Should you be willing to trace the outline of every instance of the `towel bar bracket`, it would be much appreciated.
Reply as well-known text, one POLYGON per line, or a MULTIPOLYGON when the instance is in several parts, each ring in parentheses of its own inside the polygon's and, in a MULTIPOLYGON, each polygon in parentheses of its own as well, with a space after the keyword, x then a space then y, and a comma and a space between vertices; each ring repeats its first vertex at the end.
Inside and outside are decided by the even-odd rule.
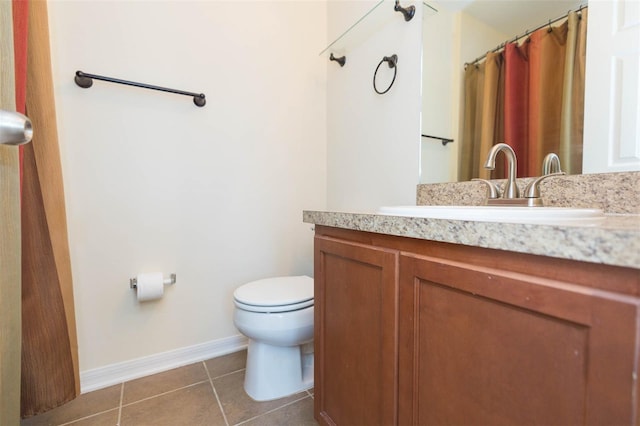
POLYGON ((77 71, 74 79, 76 84, 81 87, 84 88, 88 88, 92 87, 94 81, 90 78, 85 76, 81 71, 77 71))

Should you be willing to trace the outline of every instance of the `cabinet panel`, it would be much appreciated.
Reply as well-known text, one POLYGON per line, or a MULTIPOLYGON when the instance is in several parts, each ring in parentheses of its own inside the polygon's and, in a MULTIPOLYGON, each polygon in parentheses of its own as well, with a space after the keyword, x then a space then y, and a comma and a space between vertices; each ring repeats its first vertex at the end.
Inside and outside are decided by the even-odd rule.
POLYGON ((494 425, 531 424, 635 424, 636 406, 634 399, 637 352, 636 345, 637 299, 530 275, 477 266, 436 258, 406 254, 400 260, 399 366, 399 420, 401 424, 490 424, 494 425))
POLYGON ((399 255, 397 251, 338 241, 327 238, 315 237, 315 380, 317 384, 315 396, 315 416, 321 424, 336 424, 340 425, 359 424, 373 425, 380 424, 388 425, 396 423, 397 390, 397 290, 398 276, 397 267, 399 255))

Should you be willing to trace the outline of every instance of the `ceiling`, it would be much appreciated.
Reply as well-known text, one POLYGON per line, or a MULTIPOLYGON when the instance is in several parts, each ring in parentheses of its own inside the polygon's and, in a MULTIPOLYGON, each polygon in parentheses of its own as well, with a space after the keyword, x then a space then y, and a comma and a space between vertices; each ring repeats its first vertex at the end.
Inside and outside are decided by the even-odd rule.
POLYGON ((586 5, 587 0, 463 0, 440 0, 437 5, 452 10, 462 10, 510 37, 523 34, 527 30, 532 30, 548 21, 566 15, 568 11, 577 9, 582 5, 586 5))

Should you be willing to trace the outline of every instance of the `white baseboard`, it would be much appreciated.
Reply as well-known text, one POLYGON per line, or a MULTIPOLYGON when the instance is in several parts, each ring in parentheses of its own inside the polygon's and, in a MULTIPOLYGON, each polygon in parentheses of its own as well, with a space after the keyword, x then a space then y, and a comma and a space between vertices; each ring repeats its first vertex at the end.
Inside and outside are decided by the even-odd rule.
POLYGON ((188 347, 173 350, 144 357, 109 365, 91 370, 80 372, 81 393, 85 393, 134 379, 165 371, 182 366, 239 351, 247 348, 247 338, 241 334, 188 347))

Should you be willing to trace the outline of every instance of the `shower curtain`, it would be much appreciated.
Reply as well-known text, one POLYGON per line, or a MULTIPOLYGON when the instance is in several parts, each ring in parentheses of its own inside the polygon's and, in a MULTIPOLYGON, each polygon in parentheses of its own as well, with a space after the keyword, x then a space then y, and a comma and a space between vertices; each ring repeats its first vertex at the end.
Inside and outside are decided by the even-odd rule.
POLYGON ((501 52, 487 54, 485 61, 478 65, 468 65, 465 71, 464 84, 465 93, 462 144, 458 174, 459 180, 468 180, 475 177, 488 178, 505 178, 504 162, 497 162, 495 171, 491 175, 482 167, 491 146, 502 141, 512 146, 517 154, 518 177, 541 175, 542 169, 542 160, 547 153, 554 152, 560 156, 563 170, 569 174, 577 174, 582 172, 582 150, 584 95, 584 79, 586 51, 587 8, 578 12, 570 12, 565 22, 558 26, 543 28, 533 33, 521 43, 508 43, 501 52))
MULTIPOLYGON (((14 391, 19 393, 20 416, 27 417, 52 409, 69 401, 79 394, 78 360, 71 273, 60 157, 59 153, 49 45, 47 3, 43 1, 28 2, 24 0, 2 1, 2 29, 12 24, 13 32, 12 37, 3 30, 0 50, 12 49, 14 62, 2 60, 3 85, 5 73, 12 73, 16 108, 30 117, 34 130, 34 137, 31 143, 23 146, 20 157, 20 198, 14 204, 18 206, 20 216, 16 219, 17 229, 21 229, 21 243, 14 247, 16 257, 21 256, 21 360, 15 365, 21 372, 20 386, 14 391)), ((20 339, 15 337, 8 345, 14 350, 20 339)), ((1 205, 5 204, 6 198, 2 195, 1 205)))
MULTIPOLYGON (((504 106, 502 100, 504 93, 504 63, 503 56, 499 53, 490 52, 483 63, 467 67, 465 71, 464 87, 465 95, 465 104, 462 152, 460 158, 459 170, 464 171, 464 175, 460 174, 460 180, 468 180, 476 178, 490 179, 490 172, 483 167, 489 149, 499 140, 504 140, 503 124, 504 106)), ((495 167, 502 169, 502 164, 499 160, 495 167)))

